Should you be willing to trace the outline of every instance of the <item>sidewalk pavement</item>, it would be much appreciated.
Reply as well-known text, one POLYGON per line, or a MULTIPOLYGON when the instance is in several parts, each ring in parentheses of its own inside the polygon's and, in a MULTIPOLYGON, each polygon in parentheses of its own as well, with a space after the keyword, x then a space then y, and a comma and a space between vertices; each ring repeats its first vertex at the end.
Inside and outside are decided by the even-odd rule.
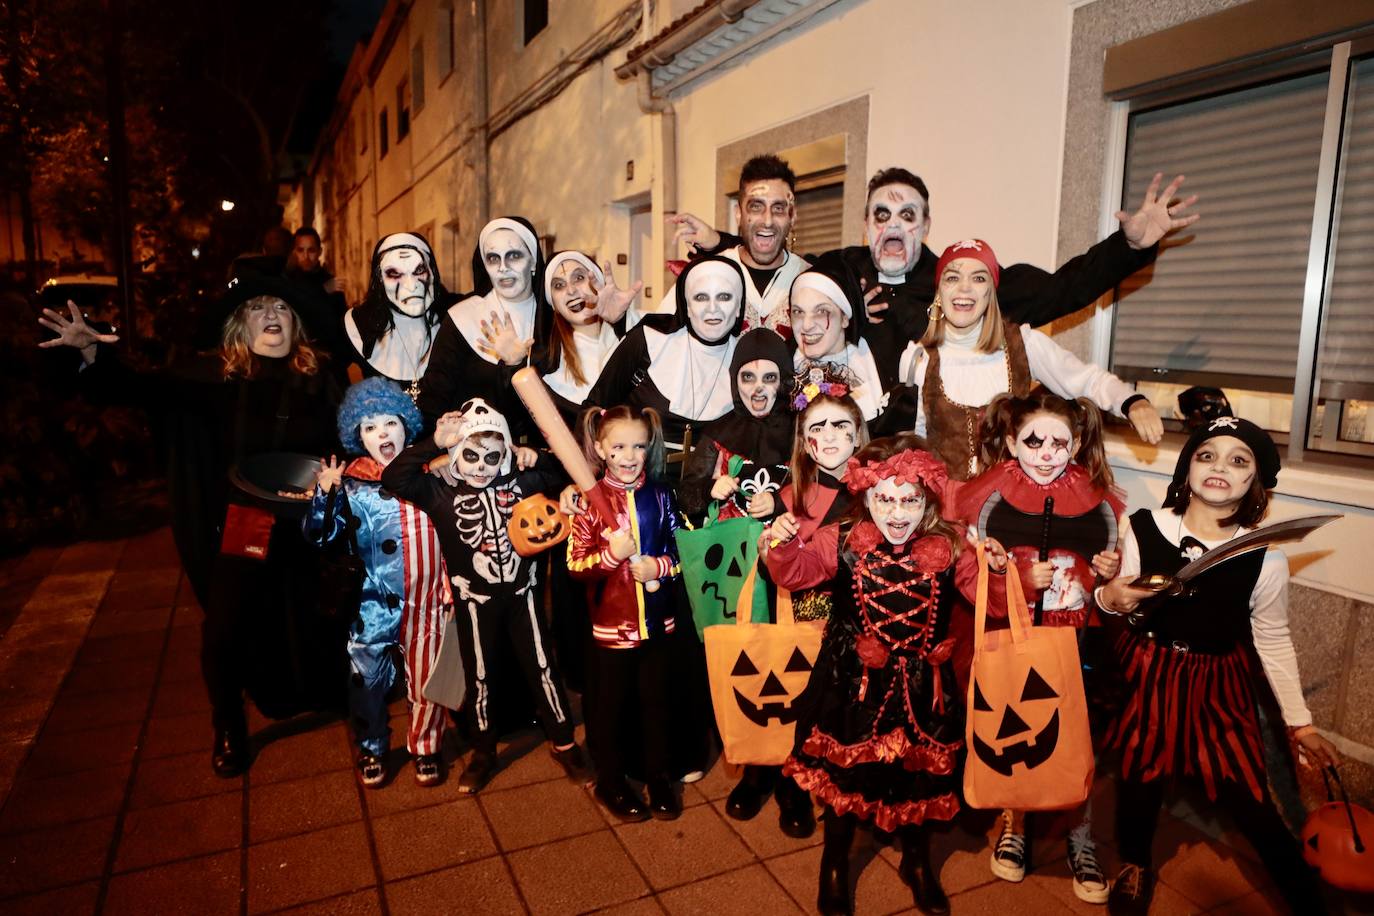
MULTIPOLYGON (((418 789, 403 751, 393 751, 391 785, 365 792, 353 774, 351 741, 341 720, 316 715, 274 724, 251 713, 257 759, 243 778, 220 780, 209 769, 210 724, 198 663, 201 614, 182 575, 168 529, 135 538, 44 549, 0 566, 0 669, 0 906, 4 913, 462 913, 763 914, 813 912, 821 836, 798 841, 779 833, 773 802, 752 822, 733 822, 723 811, 734 778, 723 762, 684 792, 685 813, 677 821, 623 825, 606 815, 587 790, 569 784, 533 731, 502 747, 507 765, 478 797, 457 792, 458 749, 448 743, 449 778, 440 788, 418 789)), ((1248 846, 1180 803, 1161 823, 1156 855, 1163 864, 1152 915, 1281 913, 1269 882, 1248 846)), ((987 836, 955 828, 938 836, 934 855, 956 914, 1104 914, 1073 897, 1061 839, 1033 850, 1038 866, 1021 886, 998 881, 989 871, 987 836)), ((910 893, 897 876, 897 850, 862 833, 854 859, 857 913, 914 912, 910 893)), ((1110 780, 1099 780, 1097 834, 1110 835, 1110 780)), ((405 732, 404 701, 393 706, 393 741, 405 732)), ((1114 874, 1115 852, 1103 841, 1101 863, 1114 874)))

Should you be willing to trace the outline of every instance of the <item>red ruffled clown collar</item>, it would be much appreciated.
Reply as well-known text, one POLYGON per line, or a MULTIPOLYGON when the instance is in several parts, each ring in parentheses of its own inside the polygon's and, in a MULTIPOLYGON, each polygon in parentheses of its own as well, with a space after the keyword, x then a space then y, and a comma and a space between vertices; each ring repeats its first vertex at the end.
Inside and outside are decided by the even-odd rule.
POLYGON ((948 474, 943 463, 926 450, 908 449, 877 462, 860 462, 855 458, 850 458, 843 479, 851 493, 858 495, 876 485, 880 480, 891 479, 898 483, 920 484, 936 494, 943 494, 948 480, 948 474))

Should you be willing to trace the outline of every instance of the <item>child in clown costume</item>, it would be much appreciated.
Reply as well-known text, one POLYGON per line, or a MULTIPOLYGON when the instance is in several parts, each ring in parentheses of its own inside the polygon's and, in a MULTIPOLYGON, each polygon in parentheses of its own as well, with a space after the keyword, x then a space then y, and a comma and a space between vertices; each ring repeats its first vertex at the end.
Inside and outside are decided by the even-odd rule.
POLYGON ((424 698, 421 688, 435 665, 442 635, 442 614, 451 601, 435 531, 428 518, 417 507, 386 492, 379 481, 383 470, 422 428, 422 417, 410 398, 392 381, 374 376, 349 388, 337 413, 340 440, 351 454, 363 453, 345 464, 332 457, 323 466, 303 528, 306 538, 320 546, 350 536, 366 570, 360 606, 347 643, 351 662, 349 704, 360 750, 357 766, 364 785, 372 789, 385 782, 389 731, 386 697, 396 678, 394 653, 398 640, 403 649, 405 677, 412 714, 406 744, 414 761, 416 782, 429 788, 443 779, 440 745, 445 725, 445 710, 424 698))

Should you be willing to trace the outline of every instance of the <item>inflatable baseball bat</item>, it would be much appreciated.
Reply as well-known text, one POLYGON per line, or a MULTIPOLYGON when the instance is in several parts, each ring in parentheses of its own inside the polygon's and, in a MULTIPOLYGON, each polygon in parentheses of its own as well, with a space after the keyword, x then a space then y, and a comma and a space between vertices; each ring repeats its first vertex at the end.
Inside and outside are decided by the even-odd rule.
MULTIPOLYGON (((605 521, 611 522, 616 518, 614 510, 597 485, 597 479, 576 440, 559 413, 542 379, 532 367, 525 367, 514 373, 512 385, 549 445, 551 451, 564 467, 573 482, 592 506, 605 521)), ((656 591, 659 585, 656 579, 644 584, 646 591, 656 591)))

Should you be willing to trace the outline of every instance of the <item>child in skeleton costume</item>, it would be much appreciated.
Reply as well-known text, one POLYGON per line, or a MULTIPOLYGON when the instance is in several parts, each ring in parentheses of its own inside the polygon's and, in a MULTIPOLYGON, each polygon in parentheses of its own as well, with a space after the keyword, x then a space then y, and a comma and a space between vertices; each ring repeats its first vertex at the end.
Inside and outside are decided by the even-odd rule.
POLYGON ((443 286, 431 248, 422 236, 411 232, 388 235, 377 243, 371 259, 371 281, 363 302, 344 315, 344 329, 353 350, 352 359, 360 368, 364 376, 380 376, 398 382, 414 400, 419 395, 419 380, 425 371, 433 343, 445 311, 452 303, 453 296, 443 286))
POLYGON ((421 507, 434 523, 453 590, 462 655, 467 675, 468 699, 475 749, 459 781, 462 791, 477 792, 497 771, 496 734, 489 717, 491 666, 499 663, 501 643, 509 641, 522 668, 553 755, 575 781, 585 777, 585 765, 573 738, 573 725, 557 668, 549 651, 545 624, 536 602, 536 562, 517 555, 506 530, 516 503, 535 492, 557 493, 566 480, 550 456, 514 446, 504 417, 480 398, 441 418, 433 436, 410 446, 387 467, 382 476, 383 487, 421 507), (426 471, 426 465, 447 450, 458 479, 454 486, 426 471))
POLYGON ((1122 538, 1121 576, 1096 590, 1101 610, 1116 614, 1144 611, 1144 620, 1119 635, 1115 646, 1129 695, 1106 740, 1123 758, 1117 793, 1116 839, 1123 866, 1111 889, 1110 913, 1145 914, 1155 885, 1151 849, 1159 810, 1170 782, 1193 780, 1232 818, 1259 855, 1289 906, 1297 913, 1318 913, 1324 910, 1315 873, 1306 867, 1297 843, 1270 799, 1253 687, 1254 672, 1247 644, 1252 643, 1302 762, 1336 765, 1336 749, 1316 731, 1305 702, 1288 620, 1288 561, 1274 548, 1238 555, 1197 575, 1184 595, 1163 598, 1141 607, 1154 593, 1130 584, 1142 573, 1173 574, 1194 558, 1250 530, 1264 518, 1280 465, 1279 453, 1266 431, 1246 420, 1225 415, 1197 428, 1183 446, 1162 509, 1133 512, 1122 538))
POLYGON ((933 451, 946 463, 952 478, 964 482, 980 472, 978 427, 985 407, 996 394, 1007 392, 1023 398, 1038 381, 1063 398, 1087 397, 1103 410, 1129 419, 1139 436, 1149 444, 1160 441, 1163 425, 1149 401, 1107 370, 1083 362, 1038 330, 1005 321, 999 310, 996 291, 1002 271, 991 248, 982 240, 970 239, 950 245, 940 257, 936 269, 938 292, 930 308, 930 323, 922 340, 910 344, 902 357, 901 376, 921 389, 915 428, 917 435, 925 436, 933 451))
MULTIPOLYGON (((963 532, 940 517, 940 497, 948 480, 943 465, 910 434, 872 441, 850 459, 844 481, 858 500, 856 517, 818 529, 809 540, 794 537, 777 546, 765 542, 767 567, 778 586, 796 590, 829 584, 834 604, 797 726, 796 747, 782 770, 826 806, 818 907, 822 913, 850 913, 848 855, 857 820, 899 835, 903 851, 900 872, 912 889, 915 905, 925 913, 948 913, 947 900, 929 860, 927 821, 949 821, 960 808, 957 759, 962 746, 963 715, 950 658, 954 641, 947 634, 949 611, 957 590, 972 597, 979 572, 972 550, 963 549, 963 532)), ((995 542, 987 544, 993 567, 1005 568, 1005 554, 995 542)), ((996 575, 992 598, 1005 611, 1002 578, 996 575)))
POLYGON ((689 518, 701 518, 712 500, 720 500, 720 519, 747 516, 767 520, 776 514, 777 493, 785 476, 791 451, 793 423, 786 396, 792 385, 791 359, 786 343, 775 333, 761 327, 744 333, 737 344, 729 367, 734 410, 707 426, 688 457, 681 485, 678 489, 681 506, 689 518), (735 456, 743 460, 742 468, 733 476, 728 472, 730 462, 735 456))
POLYGON ((848 395, 860 406, 864 417, 877 435, 883 430, 910 430, 915 421, 917 392, 913 386, 898 385, 890 392, 885 391, 874 357, 863 335, 866 318, 864 299, 857 277, 836 252, 821 257, 793 282, 790 298, 791 328, 797 347, 793 361, 799 377, 806 375, 813 369, 828 365, 848 376, 848 395), (884 418, 880 427, 873 425, 880 415, 884 418))
POLYGON ((744 277, 737 263, 721 257, 708 257, 690 263, 681 273, 676 284, 676 330, 666 333, 638 323, 625 337, 603 369, 600 378, 589 394, 586 402, 607 408, 623 404, 638 408, 652 407, 662 418, 664 436, 670 448, 680 448, 686 428, 702 426, 725 415, 732 407, 731 361, 742 328, 744 277))
POLYGON ((594 506, 576 516, 568 545, 568 566, 574 578, 585 582, 591 613, 592 648, 586 709, 588 746, 598 771, 596 796, 608 809, 623 820, 672 819, 681 815, 681 804, 672 785, 669 730, 677 723, 672 680, 671 635, 676 629, 674 587, 680 571, 674 534, 680 525, 673 491, 656 479, 663 471, 663 439, 656 412, 623 406, 605 410, 589 409, 580 429, 589 462, 605 471, 597 486, 616 516, 606 519, 594 506), (637 703, 648 797, 648 807, 625 779, 634 749, 628 746, 627 711, 637 703))
POLYGON ((447 309, 447 319, 441 322, 421 384, 417 403, 428 424, 472 398, 482 398, 508 418, 517 441, 527 441, 538 433, 510 383, 514 372, 527 363, 539 364, 550 335, 551 312, 540 301, 544 293, 544 261, 534 226, 521 217, 500 217, 483 226, 472 260, 475 291, 447 309))
POLYGON ((418 410, 394 382, 372 377, 350 387, 337 414, 340 440, 350 453, 364 453, 345 465, 332 458, 324 465, 303 528, 306 538, 321 545, 347 537, 364 562, 365 578, 358 617, 351 626, 348 646, 352 670, 348 699, 360 750, 358 768, 364 785, 373 788, 385 782, 389 731, 386 697, 396 677, 393 651, 399 642, 404 652, 405 677, 412 714, 406 742, 415 764, 416 781, 426 788, 443 780, 440 746, 446 718, 443 708, 425 699, 421 690, 437 659, 442 632, 441 616, 451 602, 437 537, 429 519, 414 505, 383 491, 380 482, 382 471, 424 426, 418 410))
MULTIPOLYGON (((1120 567, 1120 555, 1116 548, 1118 524, 1125 507, 1103 450, 1101 419, 1096 407, 1086 400, 1067 401, 1040 387, 1023 399, 999 394, 988 407, 982 430, 983 461, 989 469, 959 489, 954 516, 983 535, 997 539, 1017 559, 1026 574, 1028 600, 1039 598, 1043 625, 1083 628, 1090 622, 1091 596, 1099 578, 1112 579, 1120 567), (1053 499, 1049 521, 1045 517, 1046 499, 1053 499), (1048 559, 1040 560, 1041 548, 1047 549, 1048 559)), ((1108 885, 1096 860, 1087 809, 1069 837, 1067 853, 1075 895, 1087 903, 1106 903, 1108 885)), ((1023 812, 1004 811, 1002 830, 991 857, 992 873, 1016 883, 1024 879, 1028 857, 1023 812)), ((961 614, 960 621, 971 636, 971 621, 961 614)))

